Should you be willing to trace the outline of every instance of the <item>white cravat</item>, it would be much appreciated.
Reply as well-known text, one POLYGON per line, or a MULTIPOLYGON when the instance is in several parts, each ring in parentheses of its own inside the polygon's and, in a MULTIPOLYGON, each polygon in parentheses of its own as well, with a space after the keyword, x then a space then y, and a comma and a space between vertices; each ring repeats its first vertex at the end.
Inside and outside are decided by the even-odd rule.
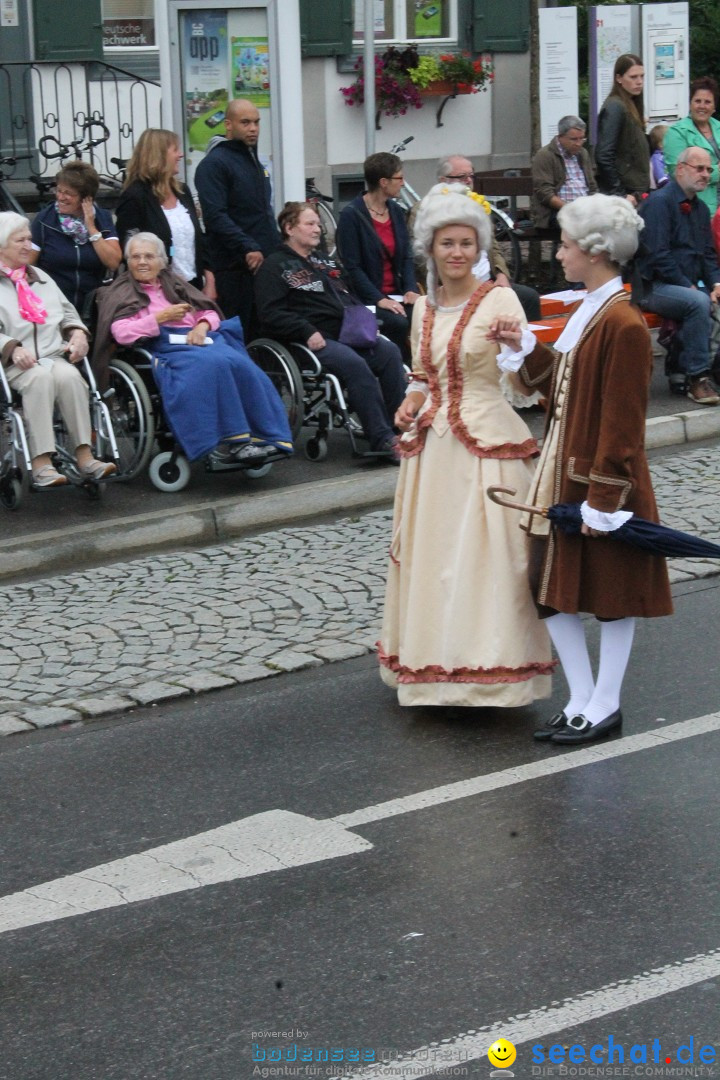
POLYGON ((619 275, 591 292, 588 292, 580 305, 568 320, 554 347, 559 352, 569 352, 577 343, 584 329, 602 305, 615 293, 622 290, 622 280, 619 275))

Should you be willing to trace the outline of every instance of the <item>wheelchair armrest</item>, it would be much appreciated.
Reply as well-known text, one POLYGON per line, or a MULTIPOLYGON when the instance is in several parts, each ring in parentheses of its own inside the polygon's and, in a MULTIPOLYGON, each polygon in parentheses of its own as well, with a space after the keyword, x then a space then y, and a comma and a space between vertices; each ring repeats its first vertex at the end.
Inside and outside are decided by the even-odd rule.
POLYGON ((289 345, 293 353, 297 358, 302 374, 316 377, 322 374, 322 367, 315 353, 305 344, 298 342, 293 342, 289 345))

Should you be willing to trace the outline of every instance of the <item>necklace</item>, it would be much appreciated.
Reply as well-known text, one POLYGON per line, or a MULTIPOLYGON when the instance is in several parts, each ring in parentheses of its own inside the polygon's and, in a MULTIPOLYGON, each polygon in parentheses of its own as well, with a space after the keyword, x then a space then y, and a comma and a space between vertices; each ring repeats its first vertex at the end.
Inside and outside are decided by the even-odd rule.
POLYGON ((384 217, 390 213, 386 204, 382 210, 378 210, 373 207, 366 199, 365 202, 369 212, 374 216, 380 218, 384 217))

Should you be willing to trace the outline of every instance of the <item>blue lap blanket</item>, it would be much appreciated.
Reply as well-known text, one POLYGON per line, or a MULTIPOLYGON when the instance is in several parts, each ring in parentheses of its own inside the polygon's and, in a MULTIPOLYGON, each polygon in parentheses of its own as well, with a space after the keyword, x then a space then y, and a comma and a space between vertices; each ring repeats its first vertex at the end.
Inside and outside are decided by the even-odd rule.
POLYGON ((153 356, 153 373, 161 396, 164 413, 174 436, 191 462, 207 454, 224 442, 270 446, 286 453, 292 453, 291 435, 284 406, 270 379, 250 358, 245 348, 240 318, 236 317, 221 323, 219 329, 207 334, 214 344, 202 346, 169 343, 170 334, 187 334, 187 329, 162 325, 160 336, 151 340, 149 346, 153 356))

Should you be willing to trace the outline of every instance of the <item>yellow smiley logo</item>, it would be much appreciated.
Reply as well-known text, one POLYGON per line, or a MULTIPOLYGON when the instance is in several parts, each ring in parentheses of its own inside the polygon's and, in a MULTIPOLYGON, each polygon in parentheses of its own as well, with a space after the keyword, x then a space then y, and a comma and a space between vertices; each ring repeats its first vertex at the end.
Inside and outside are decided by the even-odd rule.
POLYGON ((491 1064, 496 1067, 502 1068, 506 1068, 512 1065, 516 1058, 516 1050, 514 1044, 504 1039, 497 1039, 490 1047, 488 1051, 488 1057, 491 1064))

